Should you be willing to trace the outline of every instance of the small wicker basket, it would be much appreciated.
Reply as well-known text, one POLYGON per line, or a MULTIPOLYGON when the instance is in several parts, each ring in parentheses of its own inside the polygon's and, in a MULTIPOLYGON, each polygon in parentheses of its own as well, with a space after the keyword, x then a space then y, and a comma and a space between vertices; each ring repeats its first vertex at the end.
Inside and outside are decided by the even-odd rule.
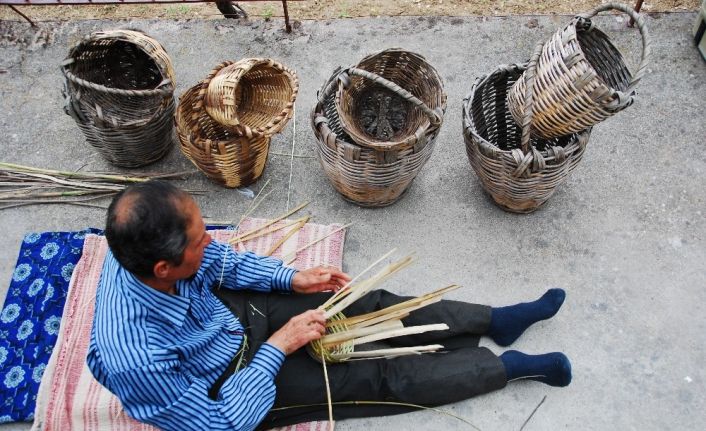
POLYGON ((62 63, 61 69, 65 78, 64 88, 65 110, 76 122, 86 137, 88 142, 98 150, 102 156, 115 165, 126 167, 138 167, 157 161, 167 153, 174 142, 173 117, 175 106, 173 94, 175 84, 173 67, 167 53, 158 42, 141 32, 134 30, 111 30, 92 33, 71 49, 69 55, 62 63))
MULTIPOLYGON (((644 19, 629 6, 610 2, 575 18, 564 28, 556 32, 544 46, 537 67, 535 85, 533 92, 534 105, 534 117, 532 123, 532 134, 547 139, 579 132, 600 122, 631 105, 635 95, 634 90, 646 71, 650 56, 651 44, 644 19), (605 34, 593 26, 590 18, 601 12, 610 10, 619 10, 631 16, 636 22, 642 38, 641 60, 634 77, 630 73, 621 54, 605 34)), ((525 82, 520 78, 508 94, 508 105, 514 119, 520 124, 524 115, 525 82)))
POLYGON ((177 130, 182 151, 192 163, 206 174, 208 178, 221 185, 231 188, 246 186, 257 180, 261 175, 266 164, 269 149, 270 137, 258 134, 250 136, 242 135, 214 120, 204 109, 204 98, 207 93, 210 80, 223 68, 234 63, 224 62, 217 66, 204 81, 189 89, 181 96, 176 115, 177 130))
POLYGON ((298 91, 298 80, 295 73, 281 64, 271 59, 261 58, 247 58, 222 68, 210 81, 205 98, 205 109, 214 120, 244 136, 262 135, 271 136, 281 131, 291 118, 298 91))
POLYGON ((527 88, 532 88, 534 77, 533 71, 541 49, 539 44, 529 65, 514 65, 502 66, 489 75, 477 79, 470 92, 463 102, 463 128, 467 154, 471 165, 478 176, 484 189, 489 193, 497 205, 510 212, 527 213, 534 211, 551 197, 558 185, 562 183, 581 160, 590 135, 590 128, 577 133, 551 139, 531 138, 529 128, 533 112, 533 105, 531 93, 525 99, 525 109, 521 127, 516 124, 509 112, 505 103, 507 93, 519 78, 526 79, 527 88))

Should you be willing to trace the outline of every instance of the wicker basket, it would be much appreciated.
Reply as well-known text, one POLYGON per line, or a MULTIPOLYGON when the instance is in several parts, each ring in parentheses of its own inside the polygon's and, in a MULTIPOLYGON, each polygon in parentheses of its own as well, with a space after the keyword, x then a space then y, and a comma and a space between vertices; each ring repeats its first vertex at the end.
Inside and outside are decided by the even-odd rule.
MULTIPOLYGON (((489 75, 478 79, 474 84, 469 95, 463 101, 463 128, 467 154, 472 167, 480 179, 483 187, 500 207, 510 212, 527 213, 534 211, 551 197, 558 185, 562 183, 581 160, 590 135, 590 128, 580 132, 552 139, 530 138, 529 127, 532 116, 532 99, 531 94, 526 99, 525 115, 523 119, 523 127, 518 126, 510 114, 505 103, 507 93, 516 81, 522 77, 527 80, 527 87, 532 88, 533 73, 524 73, 526 65, 508 65, 499 68, 489 75)), ((540 52, 541 44, 537 49, 527 68, 533 70, 540 52)))
POLYGON ((270 138, 263 135, 243 136, 215 121, 204 109, 204 100, 211 79, 223 68, 232 64, 232 62, 225 62, 218 65, 205 80, 188 90, 181 96, 176 114, 177 131, 182 151, 188 158, 214 182, 230 188, 246 186, 254 182, 261 176, 267 160, 270 138))
MULTIPOLYGON (((634 89, 646 71, 650 56, 650 40, 645 23, 642 17, 626 5, 610 3, 602 5, 587 13, 576 17, 564 28, 556 32, 544 46, 538 63, 534 91, 534 117, 532 124, 532 134, 547 139, 582 131, 600 122, 631 105, 635 94, 634 89), (642 37, 642 57, 636 73, 632 77, 621 54, 613 45, 604 33, 593 27, 590 18, 601 12, 614 9, 622 11, 634 18, 642 37)), ((525 81, 519 79, 508 95, 508 105, 513 117, 520 125, 524 112, 525 81)))
POLYGON ((343 79, 338 79, 338 90, 336 94, 336 107, 342 129, 347 133, 354 142, 363 147, 385 150, 393 150, 414 146, 417 140, 427 140, 428 136, 436 133, 442 123, 446 102, 442 81, 436 70, 421 55, 395 48, 365 57, 357 66, 345 70, 343 79))
POLYGON ((311 124, 317 139, 317 155, 324 171, 334 187, 345 199, 364 207, 383 207, 396 202, 409 187, 416 176, 433 152, 439 128, 432 129, 431 134, 420 133, 413 144, 398 145, 394 149, 384 150, 359 146, 342 130, 335 104, 335 95, 333 91, 339 79, 345 79, 346 76, 339 67, 319 92, 319 100, 311 113, 311 124))
POLYGON ((291 117, 298 90, 298 80, 295 73, 274 60, 262 58, 248 58, 229 65, 221 69, 210 81, 205 99, 205 109, 214 120, 242 135, 250 136, 257 135, 271 136, 282 130, 291 117))
POLYGON ((158 42, 141 32, 133 30, 114 30, 93 33, 85 38, 70 51, 61 68, 65 77, 64 92, 66 113, 72 116, 90 143, 111 163, 124 167, 138 167, 157 161, 167 153, 174 142, 173 119, 175 105, 173 94, 175 83, 172 64, 164 49, 158 42))

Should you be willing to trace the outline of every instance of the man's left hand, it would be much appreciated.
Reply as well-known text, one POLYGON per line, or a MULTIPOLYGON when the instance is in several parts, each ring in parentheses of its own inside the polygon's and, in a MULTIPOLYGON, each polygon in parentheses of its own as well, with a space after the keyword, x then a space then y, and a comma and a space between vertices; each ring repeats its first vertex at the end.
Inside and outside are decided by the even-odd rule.
POLYGON ((298 272, 294 276, 292 280, 292 288, 295 292, 306 294, 327 291, 339 291, 347 282, 351 280, 350 276, 332 267, 319 266, 317 267, 298 272))

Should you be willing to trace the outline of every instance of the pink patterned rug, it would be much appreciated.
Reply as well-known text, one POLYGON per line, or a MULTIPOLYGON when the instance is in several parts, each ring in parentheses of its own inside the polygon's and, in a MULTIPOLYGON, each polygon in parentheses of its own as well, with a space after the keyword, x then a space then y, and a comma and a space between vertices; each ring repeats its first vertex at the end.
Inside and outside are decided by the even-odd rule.
MULTIPOLYGON (((63 431, 153 431, 157 429, 131 419, 123 410, 119 400, 93 378, 85 362, 94 313, 94 299, 108 245, 103 236, 89 235, 85 239, 83 256, 74 270, 63 315, 58 340, 41 382, 32 430, 63 431)), ((342 264, 345 230, 341 230, 297 254, 291 266, 302 269, 324 264, 340 268, 342 264)), ((293 252, 315 240, 341 227, 341 225, 327 225, 307 224, 287 241, 272 255, 277 257, 294 258, 293 252)), ((286 228, 264 237, 240 244, 240 248, 259 253, 265 253, 291 228, 286 228)), ((328 422, 310 422, 277 429, 281 431, 323 431, 328 429, 328 422)), ((225 242, 237 236, 235 231, 218 230, 210 232, 214 239, 225 242)), ((265 219, 246 219, 241 225, 242 233, 265 223, 265 219)))

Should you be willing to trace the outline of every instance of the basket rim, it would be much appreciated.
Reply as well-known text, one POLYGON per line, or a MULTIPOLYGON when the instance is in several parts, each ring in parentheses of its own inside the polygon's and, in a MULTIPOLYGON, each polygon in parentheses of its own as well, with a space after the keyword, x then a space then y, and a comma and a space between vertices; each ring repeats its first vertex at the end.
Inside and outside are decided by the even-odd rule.
POLYGON ((85 36, 81 40, 71 47, 67 56, 60 64, 61 71, 66 78, 79 85, 108 93, 121 94, 128 96, 150 96, 162 94, 166 97, 172 95, 176 86, 174 69, 169 56, 161 43, 141 30, 131 29, 113 29, 93 32, 85 36), (158 68, 163 79, 153 89, 134 90, 113 88, 80 78, 69 70, 69 66, 75 63, 74 56, 78 50, 88 44, 106 39, 110 39, 127 42, 134 45, 152 59, 158 68), (144 49, 148 43, 153 44, 165 54, 166 62, 144 49))
MULTIPOLYGON (((359 69, 368 71, 360 65, 379 56, 390 53, 399 54, 407 54, 420 59, 426 66, 431 75, 437 81, 440 91, 441 104, 435 109, 440 110, 439 115, 440 121, 438 125, 433 125, 429 118, 425 116, 422 122, 411 135, 404 136, 400 139, 386 141, 382 141, 365 136, 361 136, 355 133, 357 127, 351 128, 345 116, 341 116, 340 99, 348 84, 342 80, 338 80, 334 97, 334 102, 341 126, 346 133, 357 145, 383 151, 388 150, 395 150, 406 145, 414 145, 417 136, 424 134, 428 134, 430 130, 440 129, 442 125, 447 106, 447 95, 444 89, 443 79, 434 66, 422 55, 412 51, 401 48, 390 48, 369 54, 364 57, 355 65, 348 68, 344 68, 341 72, 345 72, 350 69, 359 69)), ((412 109, 420 109, 416 107, 412 109)))

